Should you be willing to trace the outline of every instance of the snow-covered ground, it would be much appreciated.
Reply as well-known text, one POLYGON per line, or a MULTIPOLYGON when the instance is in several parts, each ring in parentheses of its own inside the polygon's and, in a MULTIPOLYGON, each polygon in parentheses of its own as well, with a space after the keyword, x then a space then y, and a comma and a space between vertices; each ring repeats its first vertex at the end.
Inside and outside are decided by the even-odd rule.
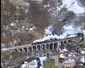
POLYGON ((44 61, 48 58, 45 56, 43 57, 39 57, 41 61, 41 67, 39 68, 43 68, 43 61, 44 61))
POLYGON ((63 6, 67 6, 66 7, 69 11, 73 11, 76 15, 77 14, 85 12, 83 7, 80 7, 77 1, 75 0, 62 0, 63 4, 63 6))
POLYGON ((79 26, 75 27, 72 23, 71 25, 67 25, 63 26, 65 32, 63 33, 67 34, 71 34, 69 35, 74 34, 75 34, 79 32, 80 34, 82 32, 81 27, 82 26, 79 26))

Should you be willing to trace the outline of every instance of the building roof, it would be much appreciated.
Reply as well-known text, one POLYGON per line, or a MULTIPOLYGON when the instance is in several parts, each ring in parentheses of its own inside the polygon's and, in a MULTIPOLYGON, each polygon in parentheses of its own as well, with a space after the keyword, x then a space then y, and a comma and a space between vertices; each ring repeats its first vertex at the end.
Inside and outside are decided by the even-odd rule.
POLYGON ((70 59, 67 60, 63 62, 66 63, 74 63, 77 62, 73 59, 68 58, 70 59))
POLYGON ((64 54, 60 54, 59 58, 67 58, 64 54))
POLYGON ((25 62, 30 62, 35 59, 37 58, 35 57, 30 57, 30 58, 23 60, 19 65, 25 64, 23 63, 25 62))

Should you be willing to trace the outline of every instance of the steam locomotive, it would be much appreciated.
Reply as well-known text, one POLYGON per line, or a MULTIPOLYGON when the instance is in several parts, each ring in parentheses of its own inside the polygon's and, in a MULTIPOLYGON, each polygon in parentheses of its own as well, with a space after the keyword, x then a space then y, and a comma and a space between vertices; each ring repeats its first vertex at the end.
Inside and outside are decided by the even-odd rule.
MULTIPOLYGON (((51 38, 49 39, 48 39, 41 41, 33 42, 32 45, 37 44, 45 43, 58 41, 63 39, 51 38)), ((67 35, 66 39, 67 38, 72 38, 75 37, 73 38, 77 37, 81 37, 82 40, 84 40, 83 33, 76 33, 75 35, 71 36, 72 35, 67 35)))

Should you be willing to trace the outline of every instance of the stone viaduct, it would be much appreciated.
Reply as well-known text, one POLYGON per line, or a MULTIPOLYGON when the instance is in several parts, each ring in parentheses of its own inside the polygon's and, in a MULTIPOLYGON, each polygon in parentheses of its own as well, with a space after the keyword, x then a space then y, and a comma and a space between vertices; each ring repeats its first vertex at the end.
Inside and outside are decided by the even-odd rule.
POLYGON ((38 52, 36 53, 44 51, 46 52, 49 52, 54 51, 55 53, 58 49, 60 45, 61 46, 62 43, 66 45, 67 43, 71 43, 71 41, 77 41, 77 42, 81 41, 81 37, 70 37, 68 38, 62 39, 48 42, 44 43, 36 44, 31 44, 20 46, 13 47, 11 48, 1 49, 1 53, 6 53, 6 52, 10 53, 15 52, 22 52, 20 53, 25 52, 28 56, 29 51, 31 53, 38 52))

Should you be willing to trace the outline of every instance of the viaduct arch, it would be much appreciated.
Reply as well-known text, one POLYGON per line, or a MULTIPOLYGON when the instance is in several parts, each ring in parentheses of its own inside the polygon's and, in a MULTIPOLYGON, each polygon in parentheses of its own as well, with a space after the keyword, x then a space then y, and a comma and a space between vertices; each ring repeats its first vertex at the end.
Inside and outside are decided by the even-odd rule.
POLYGON ((53 41, 52 41, 44 43, 34 44, 35 45, 31 44, 21 46, 11 47, 13 48, 8 48, 5 50, 1 49, 1 53, 10 52, 8 53, 12 52, 10 53, 15 52, 21 52, 22 53, 23 52, 28 54, 30 52, 31 53, 35 52, 36 53, 45 51, 46 52, 51 52, 49 51, 53 52, 57 52, 57 50, 59 47, 60 46, 63 44, 67 45, 65 44, 70 43, 72 42, 70 41, 74 41, 72 40, 80 42, 79 41, 81 40, 80 37, 71 37, 69 38, 64 39, 53 41))

